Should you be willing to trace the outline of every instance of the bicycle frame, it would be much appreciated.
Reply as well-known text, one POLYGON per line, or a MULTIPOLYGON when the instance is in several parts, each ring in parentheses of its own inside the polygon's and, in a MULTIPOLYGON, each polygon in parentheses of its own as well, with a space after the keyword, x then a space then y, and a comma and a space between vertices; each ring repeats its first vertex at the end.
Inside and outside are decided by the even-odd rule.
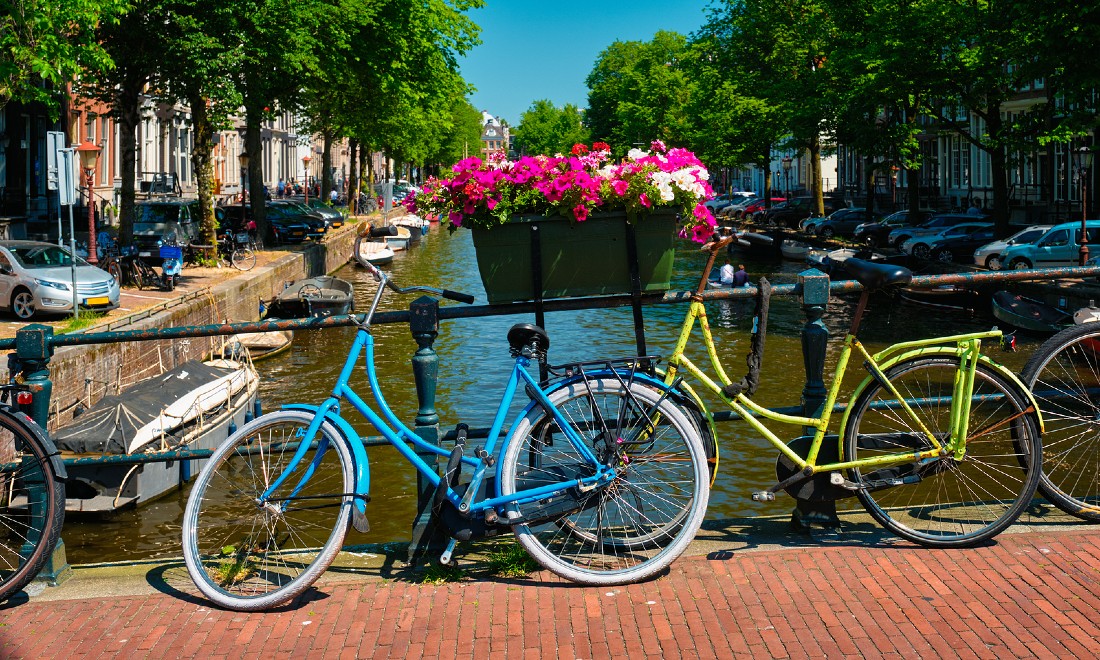
MULTIPOLYGON (((530 360, 522 355, 517 358, 494 418, 481 458, 462 457, 462 463, 475 469, 472 481, 462 497, 448 485, 445 496, 463 514, 473 514, 508 504, 537 501, 574 487, 584 492, 615 478, 615 469, 601 464, 582 439, 553 405, 528 371, 530 360), (535 399, 521 411, 513 423, 511 429, 536 405, 549 411, 571 445, 594 466, 595 475, 527 489, 508 496, 501 495, 498 486, 493 496, 475 501, 490 465, 495 464, 498 485, 501 460, 510 435, 501 442, 501 433, 507 412, 522 382, 535 399)), ((369 479, 365 464, 366 456, 360 437, 340 415, 340 400, 347 400, 396 450, 436 487, 442 478, 416 452, 414 448, 447 457, 451 452, 424 440, 399 420, 382 395, 374 366, 374 340, 367 327, 360 326, 331 395, 315 409, 315 415, 289 464, 259 498, 263 502, 295 473, 322 424, 331 419, 352 449, 357 461, 357 482, 355 504, 361 514, 365 509, 365 497, 369 490, 369 479), (364 355, 366 371, 373 396, 382 414, 378 414, 350 387, 349 382, 360 354, 364 355)), ((307 467, 290 494, 281 500, 291 501, 308 481, 324 452, 318 451, 313 463, 307 467)))
MULTIPOLYGON (((1039 415, 1034 399, 1015 375, 981 354, 981 342, 985 339, 999 339, 1002 334, 999 330, 962 334, 895 344, 876 354, 871 355, 854 334, 847 333, 820 416, 810 417, 774 412, 756 403, 742 392, 732 398, 723 392, 723 387, 731 384, 718 356, 702 300, 693 300, 682 327, 681 334, 667 363, 665 383, 672 383, 681 368, 718 396, 795 465, 804 476, 853 468, 886 467, 920 461, 950 453, 960 460, 965 454, 975 375, 979 361, 986 363, 1021 385, 1039 415), (894 405, 901 409, 929 441, 931 449, 919 452, 906 452, 856 460, 843 460, 843 432, 839 438, 841 461, 817 465, 817 460, 853 351, 863 357, 870 373, 856 388, 850 398, 854 401, 864 389, 876 380, 894 396, 894 405), (954 384, 949 437, 944 443, 928 429, 883 373, 894 364, 913 356, 948 355, 959 363, 954 384), (785 424, 812 427, 814 433, 806 458, 801 457, 761 422, 761 418, 785 424), (684 355, 697 320, 701 329, 710 364, 719 379, 718 383, 684 355)), ((850 407, 846 407, 840 429, 846 428, 850 407)), ((1041 415, 1037 421, 1042 430, 1041 415)))

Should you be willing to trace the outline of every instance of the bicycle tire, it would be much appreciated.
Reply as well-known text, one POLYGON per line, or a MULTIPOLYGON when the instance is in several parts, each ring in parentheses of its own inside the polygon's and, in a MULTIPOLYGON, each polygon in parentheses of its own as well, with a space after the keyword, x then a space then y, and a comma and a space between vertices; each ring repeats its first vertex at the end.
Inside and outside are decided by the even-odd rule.
POLYGON ((105 270, 118 282, 120 287, 123 285, 122 270, 119 264, 116 260, 112 259, 106 263, 105 270))
MULTIPOLYGON (((852 468, 848 476, 859 488, 855 493, 869 514, 884 527, 904 539, 929 547, 967 547, 989 540, 1012 524, 1032 501, 1040 478, 1042 446, 1036 416, 1029 411, 1028 395, 1018 385, 987 364, 978 363, 974 383, 974 398, 971 409, 965 453, 960 460, 950 454, 915 464, 864 470, 852 468)), ((874 382, 854 401, 845 432, 844 460, 861 460, 892 453, 919 451, 930 448, 929 440, 915 428, 909 416, 894 404, 895 398, 880 383, 874 382)), ((953 389, 960 362, 947 356, 917 357, 900 361, 884 374, 911 407, 927 430, 946 441, 949 435, 953 389)))
POLYGON ((320 427, 319 438, 272 499, 258 505, 259 494, 282 472, 298 445, 299 436, 314 418, 312 412, 278 411, 261 416, 241 428, 218 447, 196 479, 185 508, 182 530, 184 560, 191 578, 202 594, 221 607, 239 611, 261 611, 293 599, 310 587, 334 560, 342 545, 350 517, 355 483, 353 459, 343 439, 327 422, 320 427), (299 482, 299 474, 314 465, 316 469, 299 494, 302 508, 294 508, 289 499, 278 505, 278 497, 287 497, 299 482))
POLYGON ((256 265, 256 256, 252 249, 247 247, 243 247, 233 250, 231 257, 231 263, 234 268, 243 271, 251 270, 256 265))
POLYGON ((1044 419, 1043 450, 1043 473, 1038 487, 1044 497, 1062 511, 1087 521, 1100 521, 1100 428, 1096 423, 1100 416, 1100 323, 1089 323, 1065 329, 1045 341, 1027 362, 1022 372, 1022 379, 1036 398, 1044 419))
MULTIPOLYGON (((685 550, 703 521, 709 497, 709 473, 703 444, 695 428, 679 408, 651 388, 634 383, 627 392, 616 378, 590 379, 591 397, 582 380, 548 393, 549 399, 602 460, 615 463, 619 475, 610 483, 584 493, 571 489, 564 497, 568 511, 533 522, 512 524, 518 541, 541 566, 566 579, 588 585, 620 585, 647 579, 667 567, 685 550), (592 411, 598 411, 614 436, 608 444, 592 411), (656 430, 646 435, 642 430, 652 418, 657 422, 656 430)), ((593 468, 562 435, 552 438, 557 425, 543 408, 535 407, 515 426, 502 459, 500 490, 504 497, 534 485, 591 475, 593 468)), ((538 515, 538 507, 551 505, 545 502, 506 505, 505 514, 510 521, 538 515)))
POLYGON ((132 264, 133 268, 134 281, 139 290, 144 290, 146 286, 153 283, 151 277, 156 275, 150 272, 151 268, 142 261, 135 259, 132 264))
POLYGON ((4 602, 21 590, 37 576, 56 546, 64 521, 65 485, 59 480, 49 455, 57 452, 51 447, 44 446, 37 437, 22 424, 11 418, 11 413, 0 409, 0 602, 4 602))

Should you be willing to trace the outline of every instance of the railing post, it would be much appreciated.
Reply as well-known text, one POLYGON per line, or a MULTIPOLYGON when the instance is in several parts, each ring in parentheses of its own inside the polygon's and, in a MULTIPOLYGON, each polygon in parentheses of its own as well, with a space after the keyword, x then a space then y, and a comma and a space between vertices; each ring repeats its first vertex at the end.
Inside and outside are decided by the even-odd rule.
MULTIPOLYGON (((52 382, 49 377, 49 363, 53 353, 51 342, 53 330, 49 325, 33 324, 16 331, 16 352, 14 360, 9 360, 9 367, 22 374, 24 383, 33 395, 29 413, 32 419, 45 431, 48 427, 49 406, 52 394, 52 382)), ((68 563, 63 539, 59 538, 52 553, 36 579, 55 586, 72 576, 72 570, 68 563)), ((30 498, 38 502, 47 501, 44 496, 30 498)), ((32 510, 31 515, 47 515, 46 511, 37 513, 32 510)))
MULTIPOLYGON (((427 442, 435 444, 439 442, 439 418, 435 408, 436 389, 438 377, 438 358, 433 346, 439 330, 439 301, 424 295, 410 303, 410 329, 418 348, 412 359, 412 365, 419 408, 415 421, 414 431, 427 442)), ((437 549, 443 551, 443 541, 431 523, 431 505, 435 486, 418 472, 417 489, 417 515, 413 522, 412 535, 407 559, 411 565, 422 555, 437 549)), ((433 466, 438 463, 438 456, 431 452, 417 452, 421 459, 433 466)))
MULTIPOLYGON (((829 276, 816 269, 811 268, 799 274, 800 301, 807 319, 801 333, 801 337, 806 380, 801 399, 802 415, 808 417, 816 417, 822 414, 827 392, 824 381, 824 368, 829 331, 821 320, 827 308, 830 286, 829 276)), ((813 527, 837 527, 839 523, 834 500, 826 496, 809 499, 796 499, 796 507, 792 515, 792 525, 800 529, 809 529, 813 527)), ((809 435, 816 431, 811 427, 804 427, 803 433, 809 435)), ((827 486, 819 490, 830 490, 827 486)), ((822 453, 828 449, 823 446, 822 453)))

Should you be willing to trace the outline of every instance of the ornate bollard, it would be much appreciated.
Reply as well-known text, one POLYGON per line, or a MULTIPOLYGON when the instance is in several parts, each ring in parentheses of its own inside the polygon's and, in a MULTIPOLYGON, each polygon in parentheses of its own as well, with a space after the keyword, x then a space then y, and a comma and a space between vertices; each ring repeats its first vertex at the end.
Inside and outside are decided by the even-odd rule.
MULTIPOLYGON (((800 300, 807 319, 801 333, 801 337, 806 380, 801 399, 801 415, 812 418, 821 414, 827 393, 823 377, 827 343, 829 336, 828 330, 821 320, 827 308, 830 286, 829 277, 820 271, 812 268, 799 274, 800 300)), ((814 476, 810 487, 801 490, 803 497, 796 498, 796 507, 792 514, 792 526, 804 530, 820 527, 836 527, 840 524, 835 505, 836 488, 828 484, 828 475, 814 476)), ((838 453, 837 443, 826 441, 822 447, 820 459, 826 459, 829 451, 838 453)), ((812 435, 816 429, 804 427, 804 435, 812 435)))
MULTIPOLYGON (((435 444, 439 442, 439 418, 435 408, 436 389, 438 376, 438 358, 433 346, 439 330, 439 311, 438 300, 424 295, 410 303, 410 330, 418 348, 412 359, 412 365, 419 408, 415 421, 415 432, 427 442, 435 444)), ((414 520, 408 554, 408 562, 412 565, 420 556, 433 551, 442 551, 445 543, 435 526, 431 524, 432 502, 435 486, 418 471, 417 490, 417 515, 414 520)), ((430 465, 437 465, 438 457, 435 453, 417 451, 418 456, 430 465)))
MULTIPOLYGON (((54 330, 49 326, 38 324, 32 324, 17 331, 14 358, 9 355, 9 369, 13 377, 17 372, 22 374, 24 383, 33 395, 29 415, 43 430, 47 429, 50 401, 52 393, 52 382, 49 377, 48 365, 53 354, 51 342, 54 330)), ((72 576, 72 571, 68 562, 63 538, 59 538, 53 552, 36 579, 55 587, 72 576)), ((37 500, 44 501, 44 497, 37 500)))

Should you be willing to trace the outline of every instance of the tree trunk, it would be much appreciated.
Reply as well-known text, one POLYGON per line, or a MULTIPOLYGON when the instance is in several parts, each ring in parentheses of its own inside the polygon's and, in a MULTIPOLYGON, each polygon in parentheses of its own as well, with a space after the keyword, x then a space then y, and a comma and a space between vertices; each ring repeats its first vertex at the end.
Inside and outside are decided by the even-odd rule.
POLYGON ((199 204, 202 214, 200 228, 200 243, 206 245, 215 245, 217 238, 213 204, 214 172, 212 157, 213 143, 213 128, 206 99, 197 91, 187 96, 191 111, 194 137, 191 159, 196 178, 199 204))
POLYGON ((360 187, 358 164, 358 157, 359 143, 354 139, 349 139, 349 168, 348 179, 346 183, 346 187, 348 202, 349 215, 356 215, 358 211, 358 198, 360 187))
POLYGON ((869 216, 875 209, 875 165, 871 157, 869 156, 865 158, 864 172, 866 179, 865 183, 866 191, 866 202, 865 207, 869 216))
POLYGON ((323 145, 322 158, 322 168, 321 197, 322 201, 327 202, 330 200, 330 193, 333 189, 332 172, 332 149, 333 135, 331 131, 326 130, 322 132, 323 145))
POLYGON ((365 179, 368 189, 368 197, 374 197, 374 173, 372 163, 367 163, 370 157, 370 153, 366 145, 361 145, 359 156, 359 167, 360 177, 365 179), (364 178, 364 172, 366 176, 364 178))
POLYGON ((136 148, 137 144, 136 129, 140 121, 140 95, 145 83, 145 76, 128 77, 119 89, 114 110, 119 128, 121 190, 120 188, 119 235, 120 245, 128 246, 132 244, 136 194, 136 148))
POLYGON ((271 245, 274 241, 274 234, 266 220, 265 207, 263 173, 263 159, 261 135, 261 126, 263 118, 262 102, 252 102, 246 106, 246 121, 245 144, 249 159, 248 170, 248 192, 253 220, 256 222, 258 235, 264 237, 264 241, 271 245))
POLYGON ((809 148, 810 184, 816 216, 825 216, 822 184, 821 163, 820 159, 821 153, 821 145, 819 135, 815 133, 810 140, 809 148))
POLYGON ((986 121, 991 147, 987 151, 990 156, 990 170, 993 192, 993 204, 992 215, 995 226, 995 234, 999 237, 1008 236, 1010 232, 1009 219, 1007 173, 1008 175, 1007 158, 1002 139, 1003 126, 999 104, 988 108, 986 121))

